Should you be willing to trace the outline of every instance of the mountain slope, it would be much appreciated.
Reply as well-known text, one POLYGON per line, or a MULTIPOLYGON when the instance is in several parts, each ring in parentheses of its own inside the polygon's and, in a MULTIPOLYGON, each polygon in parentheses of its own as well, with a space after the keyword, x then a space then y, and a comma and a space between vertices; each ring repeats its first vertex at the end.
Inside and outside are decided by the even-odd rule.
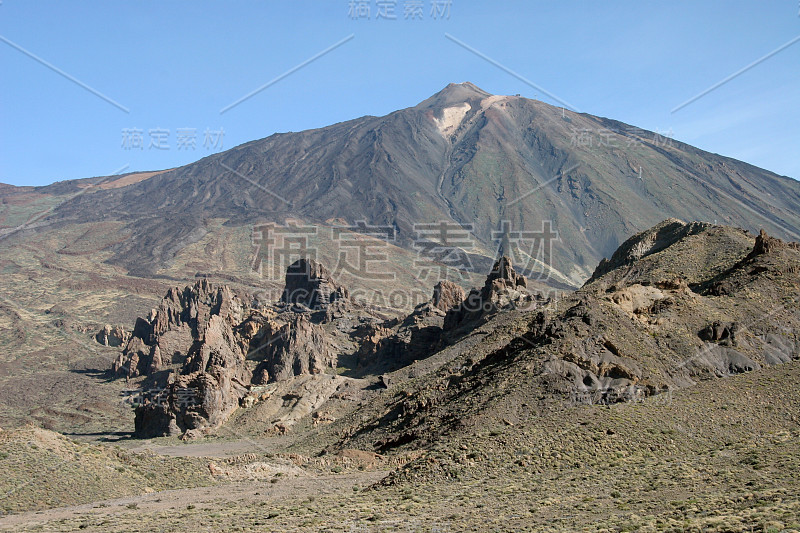
POLYGON ((588 405, 643 401, 715 379, 800 360, 800 244, 781 242, 762 233, 754 240, 747 233, 733 228, 669 220, 631 238, 615 255, 616 267, 601 273, 577 292, 540 310, 503 313, 436 355, 389 375, 393 384, 381 397, 357 410, 330 430, 346 433, 339 440, 339 446, 372 448, 381 453, 397 449, 424 448, 471 434, 479 428, 507 422, 510 426, 543 410, 563 409, 568 405, 588 405))
POLYGON ((625 238, 666 218, 713 221, 754 230, 763 227, 784 238, 800 234, 800 183, 750 165, 703 151, 652 132, 588 114, 578 114, 519 96, 493 96, 468 83, 452 84, 421 104, 380 117, 364 117, 319 129, 272 135, 125 187, 84 194, 60 205, 51 222, 123 219, 131 233, 128 239, 115 247, 112 261, 140 274, 153 273, 180 248, 203 237, 210 230, 208 219, 219 218, 234 226, 296 218, 315 223, 337 220, 396 226, 400 244, 410 249, 415 235, 414 224, 447 221, 474 226, 474 253, 494 257, 502 220, 509 220, 512 230, 542 231, 542 221, 550 221, 560 240, 553 249, 552 272, 532 261, 531 270, 546 270, 551 279, 580 286, 600 259, 611 254, 625 238))

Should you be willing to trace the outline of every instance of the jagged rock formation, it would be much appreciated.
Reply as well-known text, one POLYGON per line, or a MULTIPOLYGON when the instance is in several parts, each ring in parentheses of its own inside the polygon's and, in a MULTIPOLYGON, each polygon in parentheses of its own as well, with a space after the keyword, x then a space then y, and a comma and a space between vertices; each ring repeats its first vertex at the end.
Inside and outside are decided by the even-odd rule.
POLYGON ((481 289, 472 289, 465 299, 458 305, 453 307, 448 311, 443 324, 444 329, 448 331, 456 330, 465 326, 474 327, 475 323, 503 309, 518 308, 529 308, 536 298, 526 291, 527 283, 525 277, 517 273, 511 264, 511 260, 506 256, 502 256, 494 265, 484 284, 481 289))
MULTIPOLYGON (((167 379, 164 388, 154 395, 145 395, 136 409, 136 435, 143 437, 159 436, 216 427, 223 423, 239 405, 240 401, 254 385, 287 380, 302 374, 318 374, 337 365, 337 353, 323 327, 310 321, 309 314, 286 308, 251 309, 226 286, 216 287, 204 279, 183 290, 171 289, 147 319, 139 318, 133 336, 114 365, 114 371, 130 378, 154 373, 167 367, 166 354, 180 354, 179 365, 167 379)), ((337 284, 320 263, 302 261, 294 264, 292 274, 287 276, 286 303, 298 304, 307 310, 327 310, 332 304, 348 302, 347 289, 337 284), (302 278, 296 275, 301 270, 311 275, 302 278)))
POLYGON ((100 344, 106 346, 117 347, 121 346, 129 341, 131 334, 122 327, 120 326, 111 326, 110 324, 106 324, 95 336, 95 340, 100 344))
POLYGON ((364 336, 364 340, 358 353, 358 362, 363 367, 375 366, 376 371, 395 370, 432 354, 439 349, 446 314, 451 309, 461 304, 464 300, 464 289, 450 281, 444 280, 437 283, 430 300, 417 306, 403 321, 392 320, 379 325, 373 325, 364 336))
POLYGON ((295 375, 323 373, 327 368, 335 368, 337 364, 337 354, 324 329, 310 321, 307 315, 299 314, 291 318, 289 322, 280 325, 274 322, 268 322, 251 343, 251 354, 262 360, 252 377, 252 384, 264 384, 270 382, 287 380, 295 375))
POLYGON ((435 286, 430 300, 417 306, 403 321, 389 321, 371 326, 357 355, 359 364, 363 367, 369 367, 376 371, 392 371, 434 354, 447 344, 475 328, 484 320, 502 310, 532 308, 542 302, 526 290, 527 284, 526 278, 515 271, 508 257, 503 256, 494 265, 481 289, 472 289, 467 296, 460 286, 447 280, 441 281, 435 286))
POLYGON ((141 437, 163 436, 222 423, 236 407, 240 396, 244 394, 247 375, 245 363, 246 345, 234 332, 234 327, 240 323, 245 313, 245 305, 227 286, 215 287, 205 279, 181 290, 176 288, 170 289, 157 309, 146 319, 138 319, 134 335, 115 364, 113 369, 130 377, 153 374, 168 367, 174 362, 181 365, 167 379, 165 386, 156 388, 155 393, 145 394, 136 410, 135 421, 137 435, 141 437), (167 354, 174 355, 168 362, 165 358, 167 354))
POLYGON ((284 291, 281 297, 281 302, 300 305, 314 311, 326 309, 330 306, 349 301, 349 293, 347 289, 334 281, 329 271, 320 263, 312 259, 302 258, 293 263, 287 268, 284 291))
POLYGON ((201 341, 211 319, 217 315, 231 324, 238 324, 244 317, 245 305, 240 297, 234 294, 228 286, 214 287, 205 278, 181 290, 176 287, 169 290, 160 303, 158 309, 153 309, 147 318, 138 318, 131 336, 122 353, 114 363, 113 370, 116 374, 132 377, 154 373, 172 364, 181 364, 186 357, 190 346, 201 341))
POLYGON ((435 285, 432 298, 430 303, 434 307, 445 313, 454 307, 458 305, 464 300, 465 294, 463 288, 453 282, 446 280, 442 280, 435 285))
MULTIPOLYGON (((464 309, 465 291, 453 282, 441 281, 435 286, 430 300, 418 306, 403 320, 378 321, 364 316, 357 320, 360 309, 350 301, 347 289, 336 282, 322 264, 303 259, 291 264, 281 302, 271 307, 250 309, 228 287, 216 287, 204 280, 181 291, 171 288, 158 308, 146 319, 139 319, 132 337, 114 367, 117 372, 130 378, 155 373, 169 366, 163 354, 175 349, 176 340, 185 342, 176 352, 183 355, 179 365, 167 379, 163 390, 154 396, 143 398, 136 410, 136 435, 147 437, 213 428, 224 422, 246 397, 251 407, 255 397, 249 390, 272 383, 288 381, 297 376, 320 374, 336 367, 339 354, 353 348, 360 367, 378 372, 396 369, 432 355, 441 347, 443 327, 447 316, 455 309, 464 309), (353 328, 344 340, 335 332, 353 328), (321 311, 323 320, 313 320, 321 311)), ((482 300, 481 317, 532 299, 524 291, 525 279, 514 271, 505 257, 496 264, 481 291, 474 291, 482 300)), ((470 315, 464 322, 476 319, 470 315)))

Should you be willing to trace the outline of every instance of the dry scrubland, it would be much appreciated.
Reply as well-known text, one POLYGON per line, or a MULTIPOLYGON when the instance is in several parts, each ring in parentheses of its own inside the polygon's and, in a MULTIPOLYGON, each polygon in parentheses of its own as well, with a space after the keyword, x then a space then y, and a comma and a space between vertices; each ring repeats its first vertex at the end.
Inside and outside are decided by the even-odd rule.
MULTIPOLYGON (((313 462, 294 471, 280 456, 264 455, 227 466, 224 459, 162 457, 98 445, 76 444, 38 429, 3 433, 2 469, 14 475, 3 482, 3 492, 24 485, 3 502, 13 510, 39 507, 33 502, 49 502, 46 506, 93 502, 96 498, 195 486, 199 488, 162 492, 1 518, 0 527, 10 531, 106 531, 110 528, 129 531, 354 531, 403 531, 401 524, 418 526, 420 531, 448 530, 503 531, 800 531, 800 417, 800 364, 794 362, 672 393, 671 398, 654 397, 643 402, 602 406, 555 407, 514 425, 500 423, 436 446, 378 483, 390 471, 381 465, 331 459, 329 468, 313 462), (210 476, 208 461, 231 471, 228 475, 210 476), (246 476, 247 464, 275 465, 251 470, 246 476)), ((223 439, 187 445, 161 438, 159 444, 169 444, 202 453, 202 446, 217 452, 225 449, 223 439)), ((259 448, 278 451, 285 445, 281 437, 259 440, 259 448)))

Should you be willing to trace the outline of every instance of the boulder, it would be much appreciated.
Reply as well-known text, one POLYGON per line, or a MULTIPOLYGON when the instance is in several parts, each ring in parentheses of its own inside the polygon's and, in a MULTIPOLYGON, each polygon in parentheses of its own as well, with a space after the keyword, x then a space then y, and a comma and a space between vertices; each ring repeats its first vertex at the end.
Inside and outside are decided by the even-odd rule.
POLYGON ((702 328, 698 333, 699 338, 707 342, 711 342, 726 345, 736 346, 736 333, 738 330, 738 325, 735 323, 723 323, 716 321, 702 328))
POLYGON ((434 287, 431 305, 440 310, 446 312, 460 304, 465 299, 465 293, 462 287, 448 280, 442 280, 434 287))

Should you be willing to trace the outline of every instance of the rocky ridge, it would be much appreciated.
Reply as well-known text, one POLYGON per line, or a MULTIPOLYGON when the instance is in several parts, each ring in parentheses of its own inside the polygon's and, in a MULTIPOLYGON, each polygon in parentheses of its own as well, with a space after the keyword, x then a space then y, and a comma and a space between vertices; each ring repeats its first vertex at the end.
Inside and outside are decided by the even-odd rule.
POLYGON ((635 402, 711 380, 800 359, 800 247, 761 234, 755 239, 742 229, 670 220, 629 240, 584 287, 572 294, 530 311, 510 311, 496 315, 432 357, 436 362, 421 361, 387 376, 389 391, 372 405, 364 405, 339 427, 347 428, 338 446, 371 447, 382 454, 392 449, 423 448, 449 434, 469 432, 478 419, 490 424, 502 419, 513 425, 518 413, 549 405, 611 404, 621 402, 635 402))

